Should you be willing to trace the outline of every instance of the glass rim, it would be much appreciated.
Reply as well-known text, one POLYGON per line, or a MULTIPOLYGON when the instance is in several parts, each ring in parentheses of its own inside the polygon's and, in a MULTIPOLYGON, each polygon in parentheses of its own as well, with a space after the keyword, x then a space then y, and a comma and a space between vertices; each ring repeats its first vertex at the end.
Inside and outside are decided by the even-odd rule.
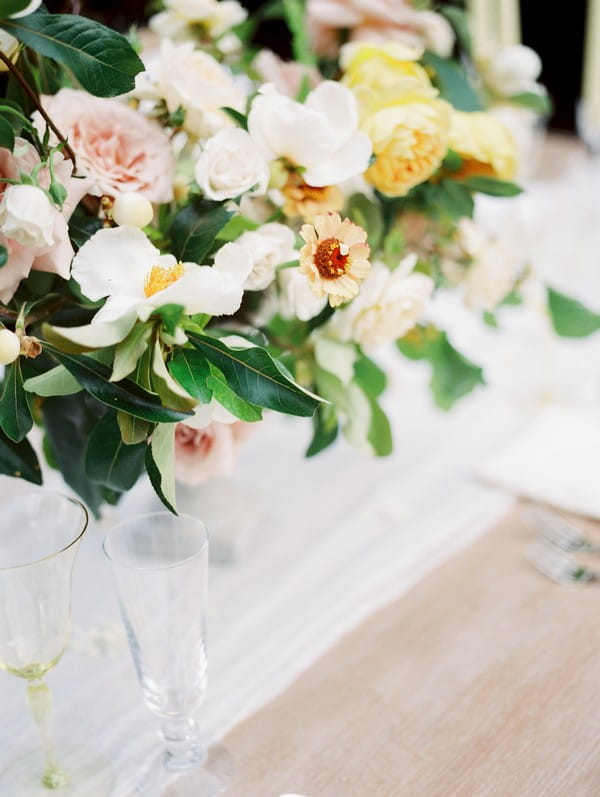
MULTIPOLYGON (((32 488, 21 490, 15 493, 11 493, 11 497, 15 498, 26 495, 38 495, 42 493, 61 498, 78 507, 82 512, 82 527, 78 534, 69 542, 57 551, 37 559, 15 565, 3 566, 0 563, 0 571, 9 571, 32 566, 37 565, 50 560, 64 553, 80 541, 89 525, 89 513, 82 501, 75 497, 57 490, 41 487, 37 489, 32 488)), ((7 495, 7 490, 0 490, 0 498, 7 495)))
POLYGON ((111 527, 104 537, 102 545, 102 550, 111 564, 133 571, 162 571, 175 568, 190 562, 204 553, 209 543, 209 537, 206 525, 201 519, 185 513, 174 514, 167 511, 154 511, 139 514, 123 520, 111 527), (192 521, 201 527, 203 534, 203 540, 198 550, 188 556, 170 564, 159 566, 147 566, 127 564, 110 554, 107 548, 107 544, 114 533, 127 526, 156 517, 167 518, 171 519, 175 518, 192 521))

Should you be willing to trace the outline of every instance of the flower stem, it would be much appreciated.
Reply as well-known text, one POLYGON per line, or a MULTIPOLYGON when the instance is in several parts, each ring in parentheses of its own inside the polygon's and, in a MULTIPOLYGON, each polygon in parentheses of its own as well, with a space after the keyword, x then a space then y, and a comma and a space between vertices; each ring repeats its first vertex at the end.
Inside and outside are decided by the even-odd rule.
POLYGON ((52 120, 45 111, 37 95, 9 57, 7 57, 0 49, 0 60, 15 78, 32 102, 52 131, 63 145, 66 154, 73 164, 73 168, 76 169, 76 159, 75 154, 64 135, 58 129, 52 120))

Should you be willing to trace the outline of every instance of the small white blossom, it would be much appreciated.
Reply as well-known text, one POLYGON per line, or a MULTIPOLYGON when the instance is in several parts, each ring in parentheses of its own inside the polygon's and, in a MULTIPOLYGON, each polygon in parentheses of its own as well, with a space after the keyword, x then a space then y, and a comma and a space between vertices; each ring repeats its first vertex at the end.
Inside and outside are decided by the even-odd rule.
POLYGON ((55 209, 46 193, 38 187, 30 185, 9 185, 3 195, 0 205, 0 230, 6 237, 26 246, 39 247, 51 246, 54 242, 54 235, 55 209))
POLYGON ((239 128, 223 129, 207 141, 195 167, 196 179, 206 196, 214 200, 221 200, 236 197, 251 190, 258 195, 266 193, 269 180, 269 166, 256 144, 245 130, 239 128))

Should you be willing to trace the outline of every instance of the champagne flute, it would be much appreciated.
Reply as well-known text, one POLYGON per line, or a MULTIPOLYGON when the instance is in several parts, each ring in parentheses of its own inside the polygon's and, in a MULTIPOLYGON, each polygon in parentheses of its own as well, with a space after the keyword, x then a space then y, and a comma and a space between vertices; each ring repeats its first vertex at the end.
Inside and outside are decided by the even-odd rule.
MULTIPOLYGON (((52 697, 43 677, 59 662, 68 642, 71 619, 70 613, 72 569, 79 544, 88 524, 88 514, 83 505, 75 499, 54 491, 37 488, 1 493, 0 498, 2 510, 0 517, 0 669, 27 680, 27 701, 32 716, 40 731, 44 757, 44 767, 40 783, 48 789, 67 787, 70 778, 56 759, 52 731, 52 697)), ((27 784, 16 788, 28 788, 18 794, 33 794, 34 784, 27 784)))
POLYGON ((162 735, 166 749, 159 767, 153 766, 138 787, 138 792, 158 794, 158 784, 175 781, 168 794, 190 793, 197 797, 213 797, 223 792, 231 779, 232 769, 230 756, 218 744, 208 749, 203 743, 196 716, 205 694, 207 681, 206 622, 208 567, 208 540, 204 523, 189 516, 157 512, 136 517, 112 528, 105 538, 104 551, 111 563, 122 616, 127 632, 135 667, 146 705, 162 720, 162 735))

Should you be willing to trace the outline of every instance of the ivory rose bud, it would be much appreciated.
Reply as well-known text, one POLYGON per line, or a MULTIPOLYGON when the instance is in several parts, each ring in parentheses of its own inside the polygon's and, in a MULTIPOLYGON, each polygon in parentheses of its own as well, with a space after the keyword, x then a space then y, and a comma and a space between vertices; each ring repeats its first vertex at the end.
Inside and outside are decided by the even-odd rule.
POLYGON ((454 177, 477 175, 489 176, 504 180, 510 180, 515 176, 517 169, 517 150, 515 142, 507 127, 497 118, 487 112, 465 112, 452 110, 449 147, 458 153, 463 161, 462 168, 454 177))
MULTIPOLYGON (((87 192, 95 196, 115 196, 120 193, 135 191, 154 203, 171 201, 174 170, 174 159, 168 136, 158 123, 151 121, 119 100, 95 97, 84 91, 63 88, 55 95, 41 97, 44 108, 68 140, 76 155, 79 172, 87 177, 87 192)), ((45 123, 37 111, 33 118, 41 134, 45 129, 45 123)))
POLYGON ((19 355, 20 351, 20 341, 17 335, 10 330, 4 328, 0 330, 0 365, 7 365, 15 361, 19 355))
POLYGON ((342 65, 346 67, 344 82, 351 87, 357 98, 360 112, 361 128, 370 138, 376 158, 365 174, 367 180, 377 189, 388 196, 402 196, 412 188, 428 179, 438 168, 447 151, 450 126, 450 106, 438 97, 425 72, 415 61, 421 52, 392 42, 386 45, 349 44, 342 51, 342 65))
POLYGON ((249 134, 241 128, 223 129, 207 141, 195 167, 196 180, 207 197, 214 200, 222 200, 236 197, 252 189, 254 194, 265 194, 269 181, 269 165, 249 134))
POLYGON ((4 192, 0 206, 0 231, 7 237, 25 246, 34 247, 51 246, 54 242, 54 207, 45 192, 38 186, 24 185, 10 185, 4 192))
POLYGON ((481 66, 485 81, 490 88, 501 96, 508 97, 521 93, 539 90, 537 82, 542 70, 542 63, 540 57, 532 48, 519 44, 515 44, 499 51, 484 61, 481 66))
POLYGON ((128 193, 117 196, 114 201, 112 208, 112 219, 120 226, 129 226, 141 228, 146 226, 151 223, 154 213, 151 203, 144 197, 136 193, 128 193))
POLYGON ((252 269, 244 285, 245 290, 262 290, 272 283, 275 278, 277 266, 290 261, 297 259, 298 253, 295 249, 295 235, 289 227, 278 223, 268 223, 256 230, 244 232, 235 242, 251 255, 252 263, 252 269))

